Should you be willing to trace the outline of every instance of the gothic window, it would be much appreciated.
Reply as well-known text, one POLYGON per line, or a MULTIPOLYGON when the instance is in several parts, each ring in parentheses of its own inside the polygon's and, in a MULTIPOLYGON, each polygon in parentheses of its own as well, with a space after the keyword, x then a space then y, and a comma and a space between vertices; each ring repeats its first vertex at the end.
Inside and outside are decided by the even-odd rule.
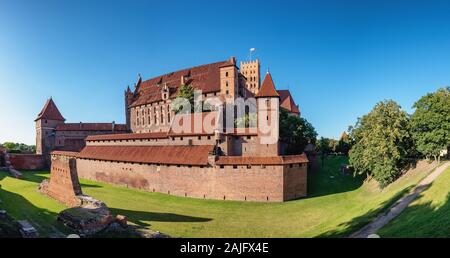
POLYGON ((227 71, 225 75, 227 78, 229 74, 227 71))

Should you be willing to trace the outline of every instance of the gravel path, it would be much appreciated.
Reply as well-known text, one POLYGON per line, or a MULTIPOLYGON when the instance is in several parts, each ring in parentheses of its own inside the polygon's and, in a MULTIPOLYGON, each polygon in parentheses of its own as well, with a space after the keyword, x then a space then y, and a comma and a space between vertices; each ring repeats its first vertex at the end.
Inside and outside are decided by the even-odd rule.
POLYGON ((380 215, 371 222, 359 230, 355 232, 348 237, 353 238, 367 238, 369 235, 374 234, 380 229, 397 216, 412 202, 417 198, 419 194, 429 187, 432 182, 444 171, 450 166, 450 162, 446 162, 438 167, 430 174, 425 178, 407 195, 398 200, 387 212, 380 215))

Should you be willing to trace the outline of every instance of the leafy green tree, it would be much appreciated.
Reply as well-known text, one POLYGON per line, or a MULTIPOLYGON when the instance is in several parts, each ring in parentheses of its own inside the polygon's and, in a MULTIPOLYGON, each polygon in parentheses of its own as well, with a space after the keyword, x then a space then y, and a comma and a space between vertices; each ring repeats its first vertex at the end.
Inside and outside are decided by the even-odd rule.
POLYGON ((8 150, 9 152, 16 153, 35 153, 36 149, 37 148, 33 145, 28 145, 21 143, 6 142, 2 144, 0 144, 0 146, 1 146, 8 150))
POLYGON ((358 119, 356 125, 351 128, 350 137, 355 141, 349 153, 349 161, 357 174, 366 174, 374 178, 379 184, 383 188, 392 182, 400 176, 406 159, 413 148, 413 142, 411 136, 409 125, 409 115, 401 109, 397 103, 391 100, 387 100, 377 104, 371 112, 358 119))
POLYGON ((314 128, 306 119, 291 115, 286 111, 284 109, 280 109, 280 115, 279 119, 280 123, 280 137, 283 142, 287 144, 286 153, 289 154, 299 154, 303 152, 306 146, 310 142, 315 144, 316 140, 317 134, 314 128))
POLYGON ((317 147, 319 152, 323 155, 327 155, 332 152, 332 149, 330 141, 333 139, 331 139, 322 137, 318 140, 317 141, 317 147))
POLYGON ((181 111, 188 112, 188 111, 193 112, 195 107, 194 106, 194 94, 195 88, 191 85, 182 84, 179 88, 179 92, 176 99, 172 102, 171 109, 177 114, 181 112, 181 111), (187 104, 186 100, 188 101, 190 105, 190 109, 186 109, 185 105, 187 104))
POLYGON ((417 147, 417 150, 428 158, 428 157, 432 156, 435 160, 440 161, 440 152, 450 146, 450 87, 438 89, 435 93, 430 93, 420 98, 413 106, 415 111, 411 118, 412 135, 417 147))
POLYGON ((235 127, 238 128, 245 128, 256 127, 257 125, 257 114, 255 113, 248 113, 250 114, 245 114, 244 116, 236 118, 235 121, 235 127))

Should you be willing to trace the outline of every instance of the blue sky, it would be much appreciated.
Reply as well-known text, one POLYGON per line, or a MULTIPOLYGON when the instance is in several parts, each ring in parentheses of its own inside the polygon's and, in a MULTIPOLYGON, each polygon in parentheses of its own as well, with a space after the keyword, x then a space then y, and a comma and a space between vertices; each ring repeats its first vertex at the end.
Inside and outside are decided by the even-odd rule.
POLYGON ((35 134, 33 121, 48 97, 52 96, 68 122, 124 122, 123 90, 135 82, 138 73, 147 78, 186 67, 223 60, 235 55, 240 61, 247 58, 249 48, 257 48, 255 55, 262 61, 262 71, 270 70, 277 87, 290 89, 304 116, 313 124, 321 136, 337 137, 360 116, 366 113, 378 102, 384 99, 394 99, 410 113, 413 102, 426 93, 450 84, 450 7, 449 1, 280 1, 228 1, 224 3, 209 1, 68 1, 40 1, 0 0, 0 142, 11 141, 34 143, 35 134))

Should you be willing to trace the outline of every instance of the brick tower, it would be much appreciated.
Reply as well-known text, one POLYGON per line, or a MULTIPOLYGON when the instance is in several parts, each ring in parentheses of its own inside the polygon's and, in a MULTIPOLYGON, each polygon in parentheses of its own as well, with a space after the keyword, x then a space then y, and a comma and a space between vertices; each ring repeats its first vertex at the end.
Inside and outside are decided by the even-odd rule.
POLYGON ((279 115, 280 97, 276 89, 272 79, 271 75, 268 71, 261 86, 261 87, 257 95, 256 93, 257 105, 257 109, 258 115, 257 114, 258 123, 258 134, 261 140, 262 147, 260 148, 262 153, 263 151, 268 156, 275 156, 279 155, 279 115))
POLYGON ((54 149, 55 143, 55 131, 56 127, 60 124, 64 124, 65 118, 61 114, 56 105, 50 97, 45 104, 42 110, 38 115, 39 116, 35 119, 36 135, 36 154, 42 154, 47 164, 50 164, 50 152, 54 149))
POLYGON ((253 93, 254 95, 258 94, 260 87, 260 63, 259 59, 255 59, 257 60, 242 62, 240 64, 240 69, 241 73, 245 76, 247 80, 246 85, 247 89, 253 93))

